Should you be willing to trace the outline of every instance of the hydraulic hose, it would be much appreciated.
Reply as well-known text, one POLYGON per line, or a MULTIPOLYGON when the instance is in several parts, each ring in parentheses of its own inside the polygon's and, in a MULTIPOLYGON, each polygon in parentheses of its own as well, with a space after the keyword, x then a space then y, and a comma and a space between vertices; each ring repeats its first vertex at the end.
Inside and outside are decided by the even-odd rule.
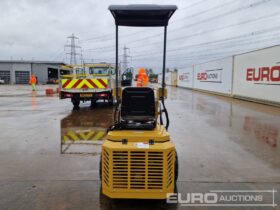
POLYGON ((162 100, 163 110, 164 114, 165 112, 166 120, 166 127, 165 125, 166 130, 168 130, 169 124, 169 117, 168 112, 165 105, 164 100, 162 100))
POLYGON ((160 108, 160 125, 163 125, 162 112, 161 105, 160 108))

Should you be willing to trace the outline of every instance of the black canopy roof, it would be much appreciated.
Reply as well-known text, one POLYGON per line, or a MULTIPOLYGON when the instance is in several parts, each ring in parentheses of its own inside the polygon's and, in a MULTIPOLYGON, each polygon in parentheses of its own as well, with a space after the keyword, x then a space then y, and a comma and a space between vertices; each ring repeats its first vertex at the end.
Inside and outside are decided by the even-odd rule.
POLYGON ((177 8, 177 6, 175 5, 164 5, 142 4, 136 4, 134 5, 113 5, 109 6, 109 9, 114 17, 116 25, 122 26, 151 27, 167 26, 170 18, 177 8))

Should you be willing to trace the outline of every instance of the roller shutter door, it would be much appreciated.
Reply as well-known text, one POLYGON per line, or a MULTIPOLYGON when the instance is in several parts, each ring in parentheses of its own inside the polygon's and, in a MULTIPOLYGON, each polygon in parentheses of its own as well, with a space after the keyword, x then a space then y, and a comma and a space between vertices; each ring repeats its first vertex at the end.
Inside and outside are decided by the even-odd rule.
POLYGON ((5 81, 5 84, 10 84, 10 78, 11 80, 10 75, 10 71, 8 71, 0 70, 0 79, 5 81))
POLYGON ((15 80, 16 84, 28 84, 29 82, 30 76, 30 72, 26 71, 15 71, 15 80))

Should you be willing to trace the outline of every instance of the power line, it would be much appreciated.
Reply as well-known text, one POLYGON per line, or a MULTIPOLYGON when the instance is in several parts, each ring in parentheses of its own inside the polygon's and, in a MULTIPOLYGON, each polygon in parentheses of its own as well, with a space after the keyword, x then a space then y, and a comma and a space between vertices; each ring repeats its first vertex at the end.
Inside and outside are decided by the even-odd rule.
MULTIPOLYGON (((228 48, 227 50, 219 51, 215 51, 211 53, 209 53, 209 52, 205 54, 197 53, 191 53, 187 55, 183 54, 179 54, 171 56, 168 56, 167 60, 169 61, 172 60, 178 61, 178 59, 182 59, 187 60, 187 59, 191 60, 197 58, 201 58, 206 56, 221 55, 225 55, 225 53, 229 54, 230 55, 237 54, 235 53, 239 51, 237 50, 232 50, 228 51, 228 48)), ((153 59, 154 61, 155 57, 156 57, 160 58, 161 56, 162 55, 158 55, 151 57, 146 57, 136 58, 133 60, 146 60, 153 59)), ((264 42, 267 41, 276 40, 280 38, 280 35, 279 37, 271 39, 272 38, 266 39, 260 40, 264 42)), ((246 45, 250 45, 254 44, 259 43, 259 41, 257 42, 247 42, 246 45)), ((240 51, 247 51, 247 49, 243 50, 240 51)))
POLYGON ((265 33, 271 33, 272 31, 276 31, 280 30, 280 26, 276 27, 273 27, 265 29, 252 32, 241 35, 228 38, 221 39, 213 41, 205 42, 197 44, 186 45, 179 48, 168 50, 171 51, 178 51, 183 50, 187 47, 196 47, 202 45, 209 45, 215 43, 223 42, 232 40, 246 37, 258 35, 265 33))
POLYGON ((56 53, 52 54, 54 55, 50 57, 50 60, 55 60, 61 56, 63 53, 64 55, 64 49, 63 48, 58 50, 57 49, 56 53))
MULTIPOLYGON (((171 30, 173 31, 176 31, 181 30, 187 27, 190 27, 195 26, 204 22, 207 22, 214 19, 235 13, 240 11, 246 9, 265 3, 272 0, 262 0, 260 1, 245 7, 241 7, 231 11, 231 12, 224 13, 201 21, 183 26, 180 27, 176 29, 171 30)), ((146 37, 136 40, 130 41, 132 42, 126 42, 130 44, 132 44, 130 43, 137 42, 142 40, 146 40, 147 38, 151 38, 151 36, 150 37, 146 37)), ((152 37, 156 37, 161 35, 163 34, 159 34, 152 36, 152 37)), ((172 40, 167 40, 170 41, 179 40, 177 39, 170 39, 172 40)), ((183 36, 179 39, 185 38, 187 36, 183 36)), ((151 43, 149 44, 159 43, 158 41, 156 42, 151 43)), ((171 32, 170 30, 169 32, 171 32)))
MULTIPOLYGON (((220 53, 212 54, 205 54, 198 56, 190 56, 182 58, 178 61, 178 59, 168 59, 168 63, 173 60, 176 60, 176 63, 180 62, 179 66, 178 64, 169 64, 169 66, 173 66, 175 68, 183 68, 188 67, 194 65, 198 63, 202 63, 213 61, 215 59, 219 59, 224 58, 229 56, 238 55, 238 54, 247 52, 260 48, 252 47, 251 48, 241 49, 243 50, 228 51, 224 51, 220 53), (187 61, 188 62, 181 62, 182 60, 187 61), (198 61, 199 59, 199 62, 198 61)), ((268 39, 265 41, 275 40, 279 40, 279 37, 278 37, 274 39, 268 39)), ((252 42, 248 44, 254 44, 257 42, 252 42)), ((264 46, 262 47, 266 47, 268 46, 264 46)), ((157 67, 159 67, 158 65, 157 67)))
MULTIPOLYGON (((258 43, 263 43, 268 41, 272 41, 274 40, 278 41, 280 37, 280 36, 279 32, 278 34, 273 34, 273 37, 275 38, 265 37, 265 39, 255 40, 257 41, 249 42, 252 40, 248 39, 243 45, 240 46, 246 46, 246 49, 238 50, 234 50, 230 49, 230 51, 226 50, 221 51, 217 51, 210 53, 207 51, 205 51, 209 53, 203 54, 199 53, 199 55, 197 51, 194 51, 188 54, 188 56, 187 56, 184 54, 176 54, 172 56, 168 56, 167 59, 169 61, 175 60, 177 61, 181 59, 188 60, 201 59, 207 57, 211 57, 216 56, 221 57, 225 57, 227 56, 236 54, 240 52, 245 52, 249 50, 250 49, 255 49, 253 48, 247 48, 248 45, 252 45, 258 43), (278 35, 277 37, 275 36, 278 35)), ((136 60, 151 60, 149 59, 155 60, 155 57, 159 57, 163 56, 160 54, 156 54, 158 55, 152 56, 133 59, 136 60)), ((109 58, 112 60, 113 60, 113 58, 109 58)))
MULTIPOLYGON (((110 39, 114 39, 114 34, 116 33, 111 32, 113 33, 103 34, 105 35, 90 38, 81 40, 81 44, 82 43, 90 41, 93 41, 97 39, 103 39, 107 37, 108 35, 109 39, 108 37, 109 41, 110 39)), ((201 0, 199 1, 182 8, 179 8, 178 12, 176 13, 183 11, 183 10, 191 8, 198 5, 202 3, 205 3, 205 0, 201 0)), ((138 32, 132 32, 134 33, 130 33, 122 36, 124 36, 126 37, 134 35, 140 33, 138 32)))
MULTIPOLYGON (((254 20, 243 21, 239 23, 235 24, 231 24, 227 26, 222 27, 218 27, 218 28, 206 31, 199 33, 195 33, 190 35, 184 36, 178 37, 180 38, 171 39, 167 40, 170 42, 178 40, 195 36, 207 33, 212 32, 216 30, 222 30, 226 28, 231 28, 229 27, 237 26, 240 24, 245 24, 251 22, 257 21, 263 19, 261 18, 266 18, 276 16, 274 15, 279 15, 279 13, 274 13, 269 15, 254 19, 254 20)), ((241 7, 237 9, 234 10, 234 12, 239 11, 243 9, 247 9, 253 7, 267 2, 272 0, 263 0, 261 1, 260 1, 245 7, 241 7)), ((157 34, 155 35, 154 35, 143 37, 139 39, 130 41, 131 42, 126 42, 126 44, 130 44, 151 38, 157 37, 163 35, 161 34, 157 34)), ((91 49, 86 49, 86 51, 91 51, 106 50, 110 51, 108 50, 114 49, 114 46, 112 45, 110 46, 103 47, 91 49)), ((173 29, 172 31, 169 31, 169 33, 171 32, 180 30, 185 28, 187 26, 183 26, 177 29, 173 29)), ((158 41, 150 43, 151 44, 156 44, 161 42, 158 41)), ((146 47, 142 45, 137 48, 146 47)), ((215 18, 222 16, 220 14, 219 16, 215 16, 215 18)), ((190 26, 194 26, 194 24, 190 24, 192 25, 187 25, 190 26)), ((136 47, 132 47, 130 48, 134 48, 136 47)), ((227 13, 226 13, 227 15, 229 14, 227 13)))
POLYGON ((200 11, 194 14, 183 17, 183 18, 171 20, 170 22, 178 22, 184 20, 186 20, 188 18, 192 18, 197 16, 204 15, 204 14, 212 11, 213 10, 219 9, 221 8, 237 2, 236 0, 232 0, 234 1, 230 1, 226 3, 219 5, 216 6, 211 8, 207 8, 206 10, 200 11))
MULTIPOLYGON (((280 35, 279 33, 272 36, 275 38, 267 38, 258 40, 251 42, 250 43, 251 39, 249 39, 240 46, 246 46, 246 49, 238 50, 233 50, 227 51, 229 50, 223 51, 215 51, 211 53, 209 53, 209 50, 203 50, 207 52, 208 52, 208 54, 202 54, 197 52, 199 51, 193 51, 189 53, 185 54, 179 53, 180 54, 175 54, 171 56, 168 56, 167 59, 168 62, 173 61, 181 61, 182 59, 187 62, 187 63, 191 61, 194 62, 194 60, 202 60, 209 57, 213 59, 217 57, 217 58, 226 57, 231 55, 235 55, 241 52, 247 52, 251 49, 256 49, 256 47, 254 48, 248 48, 249 45, 252 45, 258 43, 262 43, 274 41, 278 41, 280 39, 280 35), (277 37, 275 36, 278 35, 277 37)), ((158 55, 152 56, 139 58, 133 59, 136 60, 154 60, 161 57, 163 55, 159 54, 156 54, 158 55)), ((113 56, 112 58, 108 58, 106 59, 113 60, 114 60, 113 56)), ((265 45, 261 47, 264 47, 268 45, 265 45)))
MULTIPOLYGON (((270 33, 274 31, 278 31, 280 30, 280 26, 276 27, 274 27, 263 30, 256 31, 252 32, 237 36, 221 39, 220 39, 213 41, 200 43, 188 45, 184 45, 179 48, 167 49, 167 52, 179 51, 183 51, 187 49, 190 49, 190 47, 198 47, 208 45, 206 46, 211 45, 217 43, 228 41, 236 40, 243 38, 249 37, 252 36, 256 36, 261 35, 266 33, 270 33)), ((138 55, 137 54, 133 56, 135 57, 143 55, 151 55, 157 52, 158 51, 150 51, 149 53, 145 53, 138 55)), ((252 39, 251 37, 250 39, 252 39)))
MULTIPOLYGON (((220 55, 219 53, 209 55, 211 58, 211 60, 213 60, 215 56, 215 59, 219 59, 223 57, 226 57, 234 55, 238 55, 238 54, 247 52, 252 50, 259 49, 260 47, 256 48, 257 47, 250 47, 252 48, 241 49, 243 50, 238 50, 230 52, 227 52, 227 54, 224 52, 223 51, 220 55), (210 56, 213 55, 213 57, 210 56)), ((193 57, 190 59, 189 59, 190 61, 184 62, 183 63, 185 68, 187 64, 190 64, 190 62, 191 60, 191 66, 192 65, 195 64, 194 60, 199 60, 204 62, 205 57, 201 57, 197 56, 198 57, 193 57)), ((279 40, 279 37, 272 39, 263 40, 263 42, 268 41, 277 40, 275 41, 279 40)), ((247 43, 247 45, 252 45, 260 42, 250 42, 252 43, 247 43)), ((182 61, 182 59, 185 61, 190 57, 184 57, 186 58, 182 58, 179 61, 182 61)), ((269 45, 265 45, 261 48, 266 47, 269 45)), ((170 60, 169 58, 168 62, 172 61, 172 59, 170 60)), ((208 56, 207 55, 203 55, 206 56, 208 56)), ((177 61, 178 63, 178 60, 176 60, 177 61)), ((173 60, 175 60, 174 58, 173 60)))
MULTIPOLYGON (((207 30, 201 32, 195 33, 189 35, 183 36, 174 39, 180 40, 178 39, 181 39, 188 38, 197 36, 202 35, 206 35, 204 34, 209 33, 222 30, 236 26, 238 26, 246 24, 251 23, 262 20, 264 19, 273 17, 278 16, 280 15, 279 12, 276 12, 269 15, 265 15, 254 19, 242 21, 234 24, 230 24, 225 26, 219 27, 213 29, 207 30)), ((111 49, 115 47, 113 46, 111 47, 107 47, 105 48, 103 47, 91 49, 87 49, 86 51, 103 51, 107 49, 111 49)), ((144 40, 151 37, 147 37, 136 40, 137 41, 144 40)), ((169 39, 168 42, 173 41, 173 39, 169 39)))
MULTIPOLYGON (((217 45, 215 46, 229 45, 233 43, 235 43, 239 44, 242 42, 244 42, 252 37, 253 37, 271 32, 272 31, 267 31, 265 32, 261 30, 253 32, 252 32, 246 35, 244 34, 240 36, 233 37, 225 39, 212 41, 210 42, 199 43, 194 45, 190 45, 180 46, 180 48, 172 49, 168 49, 167 51, 169 52, 184 51, 188 50, 185 48, 202 47, 209 47, 205 50, 209 50, 210 45, 212 48, 215 43, 217 45), (233 42, 228 42, 230 41, 235 41, 233 42)), ((237 23, 226 25, 228 26, 219 27, 201 32, 188 35, 181 36, 170 40, 168 41, 177 41, 185 39, 189 37, 200 35, 211 32, 221 30, 235 26, 250 23, 255 21, 259 21, 265 18, 269 18, 280 14, 275 13, 273 14, 267 15, 253 19, 254 20, 247 20, 237 23)), ((238 9, 238 11, 251 8, 270 1, 272 0, 262 0, 264 1, 259 1, 252 4, 250 4, 244 7, 240 7, 236 9, 229 11, 231 12, 236 13, 238 9)), ((205 23, 203 19, 202 21, 204 22, 199 21, 191 24, 185 25, 176 29, 173 29, 172 32, 174 31, 182 30, 188 27, 193 27, 190 25, 196 24, 200 22, 199 24, 205 23)), ((99 49, 103 51, 107 51, 104 49, 112 49, 114 48, 113 44, 112 47, 108 46, 99 48, 90 49, 86 50, 90 52, 98 51, 99 49)), ((142 37, 141 39, 133 40, 132 42, 128 42, 126 43, 131 43, 136 42, 147 39, 147 35, 146 37, 142 37)), ((223 14, 217 15, 209 18, 212 20, 217 18, 217 16, 222 17, 226 16, 224 12, 223 14)), ((147 47, 143 45, 138 47, 137 46, 137 50, 139 48, 145 47, 147 47)), ((157 36, 157 34, 148 37, 152 38, 155 36, 157 36)), ((155 44, 160 42, 154 42, 152 43, 148 43, 151 44, 155 44)), ((153 54, 150 51, 149 54, 145 53, 145 55, 153 54)), ((226 15, 230 15, 228 11, 226 15)), ((266 40, 261 40, 264 41, 269 41, 268 39, 266 40)), ((132 46, 131 48, 136 48, 132 46)), ((269 39, 272 40, 276 40, 274 39, 269 39)), ((199 51, 195 51, 196 53, 199 51)), ((141 54, 137 56, 141 56, 141 54)), ((220 7, 222 6, 221 4, 220 7)), ((134 34, 137 32, 133 33, 134 34)), ((176 59, 175 57, 174 60, 176 59)))
MULTIPOLYGON (((274 40, 279 40, 280 36, 280 33, 276 34, 278 35, 277 37, 273 36, 273 38, 269 37, 271 38, 266 38, 254 41, 253 42, 250 40, 249 39, 244 42, 245 45, 246 43, 246 48, 249 44, 250 45, 258 43, 261 43, 274 40)), ((169 56, 171 59, 176 60, 178 58, 185 58, 183 57, 179 57, 180 56, 180 55, 184 56, 186 55, 178 54, 177 55, 169 56)), ((196 52, 198 51, 193 51, 191 55, 195 56, 199 56, 203 55, 203 54, 196 52)), ((209 53, 209 49, 207 52, 210 54, 217 53, 225 53, 222 51, 217 51, 217 50, 212 53, 209 53)), ((236 50, 229 51, 231 52, 229 53, 234 54, 235 51, 236 53, 236 50)), ((227 47, 226 49, 228 49, 227 47)))
POLYGON ((226 12, 223 13, 215 16, 210 17, 200 21, 180 27, 177 29, 176 29, 178 32, 178 29, 180 30, 188 27, 196 26, 196 25, 211 21, 221 17, 223 17, 234 14, 235 13, 237 13, 243 10, 249 9, 253 7, 258 6, 262 4, 266 3, 270 1, 273 1, 271 0, 263 0, 256 2, 252 4, 250 4, 246 6, 237 8, 233 10, 226 12))
MULTIPOLYGON (((181 65, 173 65, 177 68, 183 68, 194 65, 200 63, 204 62, 203 63, 212 61, 216 59, 226 58, 227 57, 237 55, 243 53, 249 52, 253 50, 259 49, 260 48, 252 47, 251 48, 247 48, 242 50, 236 51, 231 52, 233 53, 226 54, 224 53, 220 55, 219 54, 215 55, 212 56, 214 57, 208 57, 196 58, 192 58, 191 61, 193 62, 183 63, 181 61, 181 65), (199 62, 196 61, 199 60, 199 62)), ((268 46, 263 46, 266 47, 268 46)))
POLYGON ((194 3, 182 8, 179 8, 179 12, 180 11, 191 8, 198 5, 202 3, 205 3, 206 0, 201 0, 199 1, 194 3))
MULTIPOLYGON (((217 18, 233 14, 241 11, 244 10, 266 3, 273 0, 263 0, 250 4, 240 7, 230 11, 217 15, 210 18, 207 18, 203 20, 197 22, 182 26, 179 27, 169 31, 169 33, 172 32, 176 32, 179 30, 186 29, 184 28, 195 26, 199 24, 207 22, 211 20, 217 19, 217 18)), ((158 34, 151 35, 149 36, 143 37, 140 39, 134 40, 130 42, 128 42, 125 44, 137 42, 143 40, 145 40, 149 38, 153 38, 155 37, 162 36, 162 33, 158 33, 158 34)), ((235 1, 232 1, 225 4, 221 5, 220 5, 214 8, 212 8, 212 10, 217 8, 222 7, 234 2, 235 1)), ((135 33, 129 34, 126 36, 131 36, 140 32, 133 32, 135 33)), ((114 37, 113 37, 109 39, 114 39, 114 37)), ((196 14, 196 16, 198 15, 200 14, 196 14)), ((207 11, 211 11, 211 8, 210 10, 207 11)), ((176 19, 175 21, 172 22, 176 22, 176 19)), ((199 13, 202 14, 204 13, 199 13)), ((181 18, 184 19, 186 18, 181 18)), ((179 20, 178 18, 177 21, 179 20)))
MULTIPOLYGON (((100 39, 101 40, 113 40, 114 38, 114 33, 110 33, 100 36, 94 37, 87 39, 82 40, 81 43, 93 41, 100 39), (109 36, 108 37, 108 38, 105 37, 109 36)), ((192 7, 205 2, 205 0, 202 0, 198 2, 190 5, 186 7, 179 9, 178 12, 179 12, 192 7)), ((129 37, 133 35, 138 34, 142 32, 144 32, 147 30, 144 30, 140 31, 139 33, 139 31, 127 34, 122 36, 123 37, 129 37)), ((214 8, 208 9, 207 12, 208 12, 214 9, 217 9, 217 7, 214 8)), ((187 16, 187 17, 196 16, 203 13, 198 13, 197 15, 193 15, 187 16)), ((227 5, 229 4, 225 4, 218 6, 218 7, 222 7, 227 5)), ((180 21, 181 19, 180 20, 179 19, 175 19, 175 20, 171 22, 177 22, 177 20, 178 20, 180 21)), ((185 17, 183 18, 184 20, 185 18, 185 17)))
MULTIPOLYGON (((266 33, 270 33, 274 31, 276 31, 276 32, 280 30, 280 26, 277 27, 274 27, 256 31, 252 32, 237 36, 226 38, 220 39, 213 41, 206 42, 194 44, 181 46, 180 48, 168 49, 167 48, 167 52, 182 51, 186 51, 184 50, 189 49, 195 47, 203 47, 208 46, 214 44, 237 40, 240 42, 241 40, 238 39, 247 38, 253 39, 250 37, 255 36, 259 36, 266 33)), ((134 57, 145 56, 147 56, 152 57, 149 55, 155 55, 158 51, 154 52, 152 52, 138 55, 134 55, 134 57)))

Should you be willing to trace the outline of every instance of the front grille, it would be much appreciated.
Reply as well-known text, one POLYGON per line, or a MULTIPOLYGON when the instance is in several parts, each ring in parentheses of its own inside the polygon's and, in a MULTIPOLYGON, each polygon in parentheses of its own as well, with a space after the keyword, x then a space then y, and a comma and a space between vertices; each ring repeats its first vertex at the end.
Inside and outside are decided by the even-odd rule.
POLYGON ((174 157, 175 159, 174 155, 174 151, 170 151, 167 155, 167 187, 168 187, 172 184, 173 184, 175 174, 174 173, 174 161, 175 163, 174 157))
POLYGON ((107 186, 108 188, 109 186, 109 173, 110 169, 109 171, 110 166, 109 161, 110 163, 109 154, 105 149, 103 152, 102 158, 103 157, 102 159, 103 165, 102 173, 104 182, 107 186))
POLYGON ((174 150, 169 150, 166 154, 165 152, 147 151, 115 151, 109 152, 103 149, 103 158, 104 164, 103 171, 104 175, 103 177, 105 184, 109 184, 109 175, 111 175, 111 179, 112 181, 111 185, 113 189, 128 189, 143 190, 147 189, 152 190, 161 190, 165 187, 169 187, 173 183, 174 175, 174 150), (110 166, 112 167, 111 174, 109 174, 109 170, 110 166), (112 156, 110 160, 109 154, 112 156), (163 176, 165 172, 166 176, 163 176), (163 162, 166 161, 166 164, 163 162))
POLYGON ((145 189, 146 185, 146 152, 140 151, 131 151, 130 154, 130 178, 129 176, 130 184, 130 188, 133 189, 145 189))
POLYGON ((113 154, 113 188, 127 188, 128 186, 128 151, 114 151, 113 154))
POLYGON ((162 189, 163 179, 163 170, 164 172, 163 165, 163 153, 161 152, 149 152, 148 155, 148 189, 162 189))

